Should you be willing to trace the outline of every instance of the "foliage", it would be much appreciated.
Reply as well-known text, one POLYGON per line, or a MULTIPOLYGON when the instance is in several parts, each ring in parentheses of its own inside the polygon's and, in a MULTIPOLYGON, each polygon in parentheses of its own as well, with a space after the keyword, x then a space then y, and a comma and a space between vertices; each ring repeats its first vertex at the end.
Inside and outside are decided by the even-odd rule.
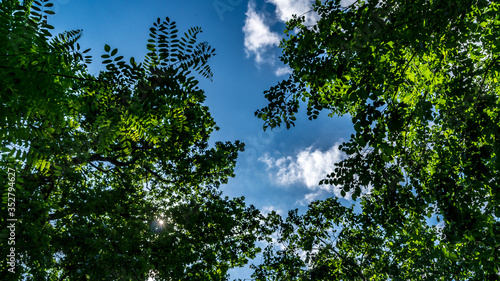
POLYGON ((341 208, 332 200, 314 203, 303 217, 290 216, 277 230, 286 246, 283 250, 268 249, 266 259, 256 272, 260 280, 273 276, 270 280, 376 280, 465 279, 488 280, 499 279, 500 262, 500 188, 500 163, 498 159, 500 139, 499 99, 500 61, 500 4, 494 1, 479 0, 473 1, 422 0, 418 1, 357 1, 349 7, 342 7, 339 1, 317 1, 313 8, 321 17, 315 26, 304 26, 304 18, 296 17, 288 22, 286 32, 288 36, 281 44, 283 51, 282 59, 293 71, 290 77, 264 93, 270 104, 255 114, 266 122, 264 127, 293 126, 300 104, 306 103, 308 117, 314 120, 323 109, 329 111, 331 116, 350 114, 356 132, 341 148, 349 157, 336 165, 335 170, 321 183, 339 186, 361 204, 361 212, 353 212, 348 208, 341 208), (298 258, 301 251, 315 257, 305 262, 298 258), (288 234, 291 227, 297 228, 297 234, 288 234), (334 229, 339 235, 329 235, 334 229))
POLYGON ((149 51, 143 63, 137 63, 132 57, 127 63, 117 50, 105 44, 102 58, 106 69, 96 77, 85 72, 90 59, 77 43, 82 31, 71 31, 52 37, 47 19, 52 4, 46 0, 22 2, 7 0, 0 2, 0 95, 2 107, 0 113, 2 183, 8 183, 7 171, 15 171, 15 190, 10 194, 3 192, 2 213, 7 214, 7 198, 15 194, 15 247, 16 261, 15 274, 7 272, 6 258, 9 253, 7 222, 2 214, 2 279, 70 280, 145 280, 151 275, 160 280, 225 280, 229 268, 244 265, 247 259, 255 256, 259 212, 251 206, 246 208, 243 198, 223 198, 217 188, 232 176, 237 154, 245 147, 239 142, 218 142, 212 147, 208 146, 209 135, 217 127, 206 106, 202 104, 205 98, 194 75, 213 76, 207 61, 215 52, 206 42, 198 43, 199 28, 192 28, 180 37, 174 21, 158 19, 151 29, 147 47, 149 51))

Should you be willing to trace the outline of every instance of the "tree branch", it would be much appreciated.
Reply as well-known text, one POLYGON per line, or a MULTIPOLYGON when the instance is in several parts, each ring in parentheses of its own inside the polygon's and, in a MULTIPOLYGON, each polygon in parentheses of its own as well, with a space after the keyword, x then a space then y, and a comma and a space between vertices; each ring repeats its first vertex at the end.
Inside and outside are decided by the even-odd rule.
POLYGON ((123 167, 128 166, 135 163, 139 158, 140 157, 135 157, 131 160, 127 162, 121 162, 113 158, 108 157, 104 157, 100 155, 96 154, 98 155, 93 155, 89 158, 89 162, 96 161, 105 161, 110 163, 116 166, 123 167))
MULTIPOLYGON (((72 79, 76 79, 84 81, 102 82, 102 81, 94 79, 85 78, 81 77, 72 76, 61 74, 53 73, 45 72, 47 71, 36 70, 36 72, 50 75, 67 78, 72 79)), ((7 69, 9 69, 26 71, 29 69, 23 68, 19 68, 4 66, 0 65, 0 68, 7 69)))
POLYGON ((144 166, 143 168, 148 172, 153 175, 160 180, 166 183, 167 183, 171 184, 174 183, 174 181, 170 181, 165 179, 157 173, 152 170, 149 168, 144 166))

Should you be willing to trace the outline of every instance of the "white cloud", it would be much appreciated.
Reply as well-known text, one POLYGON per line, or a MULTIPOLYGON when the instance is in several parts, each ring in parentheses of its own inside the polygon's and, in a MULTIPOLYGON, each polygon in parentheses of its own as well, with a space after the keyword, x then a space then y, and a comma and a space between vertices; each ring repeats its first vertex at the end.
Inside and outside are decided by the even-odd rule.
POLYGON ((318 185, 319 181, 324 178, 334 170, 334 164, 339 162, 345 158, 345 154, 338 149, 338 143, 326 151, 314 150, 310 147, 298 152, 296 156, 289 156, 277 158, 271 157, 267 154, 258 159, 266 164, 268 172, 273 181, 280 185, 285 186, 296 184, 302 184, 316 193, 307 195, 304 200, 310 202, 319 197, 323 191, 333 192, 335 195, 340 196, 340 188, 328 185, 318 185))
MULTIPOLYGON (((319 185, 319 181, 325 178, 334 171, 336 163, 346 159, 347 155, 338 149, 339 144, 337 143, 326 151, 314 150, 310 147, 300 151, 294 156, 278 157, 280 158, 271 157, 267 154, 259 158, 260 161, 266 164, 268 175, 274 183, 282 186, 301 185, 305 186, 310 192, 306 193, 303 198, 296 201, 296 204, 304 206, 325 196, 330 197, 333 193, 336 197, 351 200, 354 190, 351 190, 342 197, 341 190, 341 186, 329 185, 319 185)), ((361 187, 361 195, 365 195, 371 193, 373 187, 371 184, 366 187, 361 187)))
POLYGON ((276 69, 275 74, 276 76, 280 76, 288 74, 291 74, 292 73, 292 69, 290 67, 286 66, 282 67, 278 67, 280 68, 276 69))
POLYGON ((310 203, 318 199, 322 196, 324 195, 325 191, 322 189, 319 190, 311 193, 307 193, 304 197, 303 199, 295 201, 297 202, 295 203, 299 205, 306 206, 310 204, 310 203))
POLYGON ((313 0, 267 0, 267 2, 274 4, 276 7, 276 14, 281 22, 286 22, 291 19, 292 19, 292 15, 305 16, 305 25, 314 25, 319 18, 318 16, 312 9, 313 0))
POLYGON ((284 212, 280 209, 274 206, 270 205, 271 206, 265 206, 262 208, 261 209, 264 214, 268 214, 272 212, 273 211, 275 211, 277 214, 282 215, 283 213, 284 212))
MULTIPOLYGON (((254 0, 250 0, 248 4, 246 15, 245 24, 243 28, 244 36, 244 46, 247 57, 253 56, 258 64, 266 62, 272 65, 276 62, 276 55, 270 54, 273 48, 279 45, 281 38, 277 32, 273 32, 269 23, 271 21, 284 23, 291 19, 293 14, 300 15, 304 15, 306 19, 305 25, 314 25, 320 17, 312 9, 313 0, 267 0, 265 1, 272 4, 276 7, 275 10, 276 18, 272 19, 267 18, 265 13, 256 11, 256 5, 254 0)), ((281 67, 275 70, 276 77, 292 72, 290 68, 281 67)))
POLYGON ((244 42, 245 51, 248 58, 252 55, 255 56, 256 63, 260 63, 269 60, 265 58, 265 53, 271 46, 279 46, 280 38, 276 32, 272 32, 266 22, 265 16, 262 14, 258 14, 255 10, 255 1, 249 1, 246 16, 245 24, 243 28, 243 31, 245 35, 244 42))

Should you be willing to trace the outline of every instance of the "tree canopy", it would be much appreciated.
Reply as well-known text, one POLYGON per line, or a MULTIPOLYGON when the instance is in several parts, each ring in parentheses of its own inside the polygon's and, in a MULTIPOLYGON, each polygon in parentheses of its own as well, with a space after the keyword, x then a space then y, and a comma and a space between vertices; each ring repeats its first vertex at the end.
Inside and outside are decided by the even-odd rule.
POLYGON ((232 177, 238 153, 245 149, 241 141, 208 143, 212 132, 219 129, 204 103, 205 93, 198 86, 198 79, 213 77, 208 61, 216 53, 208 43, 198 41, 202 29, 195 27, 181 33, 170 18, 156 20, 150 30, 145 61, 125 60, 115 48, 105 44, 101 58, 105 69, 97 75, 88 74, 89 50, 80 46, 81 29, 52 36, 48 18, 53 12, 50 0, 28 1, 3 0, 0 4, 0 127, 2 206, 0 245, 2 280, 146 280, 150 277, 160 280, 226 280, 228 269, 244 265, 258 253, 257 239, 270 241, 252 277, 261 280, 500 280, 499 138, 500 134, 500 63, 498 58, 500 42, 500 3, 484 0, 357 1, 346 8, 338 1, 315 1, 314 10, 320 17, 314 26, 305 26, 305 17, 296 17, 287 23, 287 38, 281 42, 283 62, 291 68, 293 74, 264 93, 270 104, 255 114, 265 122, 264 127, 293 126, 299 107, 305 106, 310 120, 322 113, 351 116, 355 133, 340 147, 347 155, 321 183, 338 186, 358 204, 346 208, 334 197, 311 203, 305 215, 291 209, 286 219, 273 212, 265 217, 241 198, 224 198, 218 188, 232 177))
POLYGON ((197 86, 199 76, 213 77, 207 61, 216 53, 208 43, 199 41, 200 27, 191 28, 181 36, 174 21, 157 19, 151 28, 147 46, 148 53, 144 61, 126 60, 116 50, 105 44, 102 59, 106 69, 95 76, 86 71, 91 58, 79 45, 81 30, 69 31, 52 37, 48 16, 54 13, 48 0, 24 1, 5 0, 0 2, 0 128, 2 183, 8 185, 2 191, 2 212, 10 216, 2 216, 1 279, 66 280, 145 280, 150 276, 167 280, 226 280, 228 268, 244 265, 256 252, 256 230, 259 225, 259 213, 253 206, 247 207, 241 198, 222 197, 218 187, 232 177, 237 154, 245 148, 241 142, 217 142, 212 148, 208 143, 210 135, 217 127, 204 102, 204 91, 197 86), (7 263, 12 250, 15 255, 15 268, 7 263), (13 231, 15 244, 6 244, 13 231), (9 232, 9 224, 15 225, 15 230, 9 232), (13 224, 6 219, 17 219, 13 224))
POLYGON ((348 158, 336 164, 335 169, 320 183, 340 186, 343 195, 350 194, 361 205, 361 212, 340 205, 335 198, 312 203, 307 213, 300 216, 292 211, 285 221, 276 215, 272 220, 283 248, 267 247, 263 264, 257 265, 254 276, 261 280, 500 280, 500 162, 498 158, 500 142, 500 40, 500 6, 498 2, 485 0, 467 1, 429 0, 415 1, 358 1, 344 8, 339 1, 315 1, 314 10, 320 17, 315 26, 305 26, 304 17, 295 17, 287 23, 287 36, 280 45, 283 52, 281 59, 294 71, 289 77, 264 93, 270 104, 255 113, 265 122, 264 128, 284 125, 288 128, 294 125, 299 107, 306 106, 309 119, 316 119, 322 110, 332 115, 350 115, 356 133, 341 146, 348 158))

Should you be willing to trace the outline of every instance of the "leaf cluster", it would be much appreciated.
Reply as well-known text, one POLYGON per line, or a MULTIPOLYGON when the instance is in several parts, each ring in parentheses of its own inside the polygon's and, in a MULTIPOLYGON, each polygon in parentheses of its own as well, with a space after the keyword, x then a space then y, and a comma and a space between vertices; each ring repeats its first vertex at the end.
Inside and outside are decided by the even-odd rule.
MULTIPOLYGON (((387 242, 403 236, 407 245, 417 243, 412 250, 417 256, 404 255, 411 266, 400 260, 402 253, 381 244, 377 248, 389 256, 402 275, 381 275, 380 279, 395 278, 418 280, 430 274, 416 271, 428 267, 437 269, 434 279, 498 278, 499 243, 499 182, 500 168, 498 158, 500 138, 499 99, 499 4, 493 1, 436 1, 358 1, 348 7, 341 6, 339 1, 317 1, 314 8, 321 18, 314 27, 305 27, 301 18, 295 18, 287 24, 287 38, 282 41, 282 60, 294 71, 289 77, 264 93, 270 104, 255 113, 265 122, 264 127, 293 126, 299 106, 306 106, 309 119, 315 119, 324 109, 331 115, 351 115, 355 133, 340 148, 348 155, 321 184, 334 185, 354 199, 358 198, 365 218, 370 219, 384 231, 383 239, 387 242), (418 228, 418 236, 408 233, 408 224, 418 228), (421 235, 430 235, 432 243, 420 243, 421 235), (453 263, 435 263, 444 256, 453 263), (442 222, 436 227, 437 218, 442 222)), ((363 268, 370 268, 372 264, 357 262, 363 268)), ((353 249, 356 259, 363 253, 353 249)), ((327 268, 337 268, 340 264, 332 264, 327 268)), ((331 255, 332 259, 339 263, 339 258, 331 255)))
POLYGON ((243 265, 258 252, 256 231, 260 226, 258 211, 245 205, 243 198, 223 198, 218 188, 232 177, 237 156, 244 147, 242 142, 218 142, 209 146, 209 135, 218 128, 204 103, 205 95, 194 75, 213 77, 207 61, 215 52, 207 43, 198 43, 199 28, 191 29, 178 41, 175 22, 157 20, 153 25, 147 47, 150 51, 142 63, 132 58, 127 61, 108 45, 104 45, 103 64, 107 68, 96 76, 87 73, 86 66, 91 60, 88 49, 82 50, 78 42, 82 34, 81 30, 66 32, 52 37, 47 19, 52 13, 50 1, 7 1, 0 2, 0 89, 1 181, 7 183, 7 170, 15 170, 16 274, 8 273, 6 261, 9 249, 4 238, 9 235, 6 220, 2 218, 1 244, 2 266, 0 279, 70 280, 145 280, 150 276, 160 280, 226 280, 228 269, 243 265))

